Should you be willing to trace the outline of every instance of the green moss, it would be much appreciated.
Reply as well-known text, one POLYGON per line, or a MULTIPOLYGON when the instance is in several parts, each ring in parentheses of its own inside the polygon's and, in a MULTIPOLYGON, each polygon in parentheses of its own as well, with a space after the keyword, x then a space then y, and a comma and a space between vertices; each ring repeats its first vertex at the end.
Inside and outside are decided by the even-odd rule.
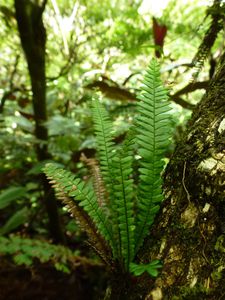
POLYGON ((225 235, 223 234, 221 235, 217 238, 217 240, 215 246, 215 250, 219 252, 225 253, 225 235))
POLYGON ((223 277, 224 276, 225 264, 224 255, 220 255, 225 253, 225 235, 223 234, 218 237, 214 248, 218 253, 219 255, 215 258, 214 259, 213 266, 214 264, 214 270, 211 275, 212 279, 215 281, 220 281, 223 277))
POLYGON ((223 276, 222 271, 223 271, 225 267, 224 266, 220 266, 218 269, 213 272, 212 272, 211 276, 213 280, 213 281, 217 281, 222 279, 222 274, 223 276))
POLYGON ((194 288, 186 287, 182 287, 179 289, 178 296, 173 296, 171 300, 192 300, 207 299, 206 297, 210 295, 210 292, 213 290, 210 290, 204 287, 204 286, 200 284, 193 287, 194 288))

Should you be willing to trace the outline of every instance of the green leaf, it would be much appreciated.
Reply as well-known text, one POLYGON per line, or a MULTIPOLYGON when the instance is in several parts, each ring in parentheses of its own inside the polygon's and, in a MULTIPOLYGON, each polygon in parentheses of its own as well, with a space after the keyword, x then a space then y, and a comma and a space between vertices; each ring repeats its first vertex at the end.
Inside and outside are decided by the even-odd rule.
POLYGON ((119 237, 120 241, 122 258, 122 264, 124 263, 125 270, 129 270, 129 264, 132 260, 134 256, 134 245, 135 247, 134 234, 135 223, 134 214, 134 203, 133 180, 129 178, 131 176, 133 157, 133 141, 129 136, 125 141, 121 149, 118 149, 116 157, 113 160, 112 168, 112 172, 114 179, 114 195, 116 196, 114 199, 114 209, 116 213, 117 211, 116 217, 114 220, 118 225, 120 233, 119 237))
POLYGON ((23 264, 28 266, 32 265, 34 260, 38 259, 42 264, 47 262, 53 264, 57 270, 69 273, 70 262, 74 262, 74 257, 79 254, 72 251, 70 249, 60 245, 61 246, 51 244, 45 241, 32 239, 28 239, 17 235, 10 235, 10 237, 8 238, 0 236, 0 252, 1 256, 10 254, 13 258, 16 264, 23 264))
POLYGON ((55 268, 59 271, 61 271, 68 274, 71 272, 69 268, 67 267, 68 266, 62 263, 57 262, 57 263, 54 264, 55 268))
POLYGON ((68 134, 72 134, 77 135, 79 132, 79 126, 77 126, 73 119, 68 118, 60 115, 55 115, 47 122, 46 123, 47 128, 48 126, 49 131, 49 135, 51 136, 68 134))
POLYGON ((74 202, 78 204, 82 209, 79 208, 72 204, 71 205, 73 212, 74 210, 79 221, 85 222, 84 229, 85 227, 87 234, 90 230, 92 231, 91 236, 96 231, 95 224, 100 234, 108 241, 112 241, 112 235, 111 226, 109 222, 107 221, 102 208, 98 206, 97 198, 93 190, 92 186, 84 184, 80 179, 75 177, 74 174, 69 171, 60 168, 54 164, 47 164, 43 170, 48 178, 54 185, 56 191, 62 199, 67 198, 73 198, 74 202), (86 216, 89 215, 90 219, 86 216))
POLYGON ((20 199, 26 195, 26 188, 22 187, 9 187, 1 192, 0 197, 0 209, 2 209, 6 207, 12 203, 12 202, 20 199))
POLYGON ((102 104, 100 103, 99 99, 94 98, 92 104, 92 113, 97 144, 97 150, 100 163, 101 175, 105 184, 108 194, 109 199, 108 204, 106 200, 106 205, 108 205, 110 213, 110 218, 113 225, 112 228, 113 233, 111 243, 113 252, 115 257, 121 257, 121 242, 120 231, 118 221, 118 213, 115 202, 118 196, 116 195, 114 175, 113 174, 115 167, 113 163, 113 159, 116 159, 116 150, 114 142, 112 141, 114 136, 112 123, 106 110, 102 104))
POLYGON ((20 265, 24 265, 28 266, 32 265, 33 262, 31 258, 27 255, 23 253, 20 253, 16 255, 13 257, 13 261, 14 260, 16 264, 20 265))
POLYGON ((11 216, 5 224, 0 230, 0 234, 3 235, 8 233, 15 229, 26 222, 28 219, 29 215, 29 211, 27 207, 24 207, 11 216))
POLYGON ((157 260, 155 260, 148 264, 142 264, 130 263, 129 267, 131 274, 132 272, 135 276, 139 276, 141 275, 145 272, 147 272, 150 276, 155 277, 157 277, 159 273, 158 269, 162 268, 162 264, 161 261, 157 260))

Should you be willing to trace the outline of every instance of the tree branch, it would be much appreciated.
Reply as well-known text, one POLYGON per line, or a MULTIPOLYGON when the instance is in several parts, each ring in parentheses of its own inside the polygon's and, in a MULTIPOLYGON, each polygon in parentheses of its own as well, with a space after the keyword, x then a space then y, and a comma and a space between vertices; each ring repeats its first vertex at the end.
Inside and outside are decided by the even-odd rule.
POLYGON ((209 85, 209 81, 203 81, 201 82, 192 82, 187 85, 183 88, 174 94, 173 97, 179 97, 181 95, 189 93, 194 91, 198 89, 207 89, 208 85, 209 85))
MULTIPOLYGON (((107 82, 103 80, 104 81, 101 81, 97 80, 85 86, 85 88, 90 89, 98 89, 107 97, 111 99, 117 100, 128 101, 136 101, 137 99, 137 95, 124 88, 117 85, 111 85, 107 82)), ((196 106, 186 101, 180 97, 181 95, 190 93, 198 89, 206 89, 208 86, 208 81, 202 81, 204 82, 199 82, 191 83, 186 86, 174 94, 169 96, 170 97, 172 101, 186 109, 192 110, 196 106)))
POLYGON ((18 54, 17 53, 15 60, 15 61, 12 72, 11 72, 9 80, 9 89, 5 91, 0 101, 0 113, 3 113, 5 103, 8 97, 14 92, 20 90, 19 88, 14 87, 14 83, 13 83, 15 75, 16 75, 18 62, 19 62, 20 55, 18 54))

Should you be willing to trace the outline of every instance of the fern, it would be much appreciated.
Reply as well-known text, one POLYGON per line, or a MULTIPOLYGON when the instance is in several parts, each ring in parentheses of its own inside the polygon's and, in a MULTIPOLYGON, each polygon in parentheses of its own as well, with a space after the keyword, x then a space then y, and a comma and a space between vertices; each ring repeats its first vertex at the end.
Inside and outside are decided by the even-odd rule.
POLYGON ((112 141, 113 135, 113 126, 105 109, 97 99, 94 99, 93 104, 93 119, 97 138, 98 150, 100 161, 102 176, 109 194, 110 219, 112 222, 113 238, 114 236, 113 252, 115 257, 119 262, 123 269, 128 270, 129 266, 130 258, 133 257, 134 251, 134 221, 132 205, 133 205, 132 192, 132 180, 128 177, 132 172, 131 166, 133 157, 126 144, 122 149, 117 149, 115 145, 112 141))
POLYGON ((112 242, 112 232, 110 227, 102 210, 99 206, 95 195, 93 190, 87 186, 72 174, 71 172, 63 170, 53 164, 47 164, 44 169, 45 174, 52 184, 56 191, 56 195, 68 206, 73 216, 80 222, 82 229, 84 229, 90 237, 93 242, 94 247, 98 249, 97 253, 103 253, 99 256, 106 258, 103 260, 107 260, 108 252, 107 245, 104 240, 112 242), (75 201, 73 203, 70 199, 71 196, 75 201), (78 201, 79 206, 75 205, 78 201), (80 209, 81 206, 84 209, 80 209))
MULTIPOLYGON (((99 164, 93 159, 88 159, 83 156, 82 160, 89 166, 93 177, 93 185, 83 183, 80 179, 75 177, 72 173, 59 168, 53 164, 46 165, 44 171, 55 189, 58 196, 69 208, 73 216, 79 221, 81 226, 88 234, 93 246, 102 259, 108 264, 117 265, 122 272, 133 272, 134 266, 133 261, 147 234, 163 199, 161 187, 162 182, 161 175, 164 166, 163 157, 169 142, 169 109, 167 91, 163 88, 160 78, 159 64, 153 59, 147 71, 138 104, 136 121, 121 146, 117 146, 113 141, 114 136, 112 123, 105 108, 97 98, 93 99, 92 112, 97 143, 97 151, 99 164), (139 170, 139 178, 137 184, 132 177, 133 172, 134 148, 137 148, 139 170)), ((161 265, 154 261, 148 265, 140 267, 136 273, 140 273, 147 270, 152 276, 157 274, 157 270, 161 265)))
POLYGON ((153 223, 155 215, 159 209, 159 205, 163 198, 161 190, 161 174, 164 164, 162 160, 164 156, 164 152, 168 145, 169 141, 169 127, 168 121, 169 115, 166 114, 169 110, 167 91, 163 87, 160 78, 159 65, 154 59, 148 69, 144 82, 143 92, 139 97, 140 101, 138 105, 138 111, 139 115, 136 121, 136 129, 137 133, 136 140, 138 147, 138 153, 141 157, 139 170, 140 176, 138 187, 138 208, 137 219, 136 242, 136 252, 142 244, 145 237, 149 230, 149 226, 153 223))
POLYGON ((105 200, 108 198, 106 192, 102 177, 98 163, 96 159, 92 158, 87 158, 82 152, 80 159, 82 161, 89 167, 90 171, 94 181, 93 184, 99 206, 102 207, 108 212, 107 206, 108 202, 105 200))
POLYGON ((121 240, 119 224, 118 219, 118 212, 115 191, 115 179, 113 175, 113 171, 114 167, 113 160, 116 155, 115 145, 112 140, 114 136, 113 131, 113 126, 111 121, 105 109, 101 103, 97 99, 93 99, 92 112, 97 143, 97 152, 99 157, 100 163, 100 167, 102 175, 103 180, 105 184, 108 195, 106 195, 110 210, 110 216, 109 216, 112 221, 112 228, 113 236, 111 241, 112 245, 112 250, 115 258, 121 261, 122 255, 121 240))
POLYGON ((133 187, 133 180, 129 177, 132 173, 132 164, 133 158, 131 145, 128 143, 131 141, 127 141, 122 149, 119 149, 118 154, 113 161, 113 173, 115 185, 114 184, 115 198, 114 200, 115 204, 115 209, 117 213, 117 221, 119 225, 120 234, 121 242, 120 240, 122 257, 124 259, 125 269, 128 270, 130 261, 132 261, 134 254, 134 231, 135 227, 134 214, 133 187))
POLYGON ((30 267, 35 264, 37 260, 43 263, 49 263, 53 265, 57 270, 62 271, 66 273, 70 273, 73 268, 75 262, 81 260, 82 258, 78 256, 79 252, 71 250, 63 246, 50 244, 49 242, 40 240, 25 238, 21 236, 11 235, 8 238, 0 236, 0 256, 6 256, 11 255, 14 262, 18 265, 24 265, 30 267))

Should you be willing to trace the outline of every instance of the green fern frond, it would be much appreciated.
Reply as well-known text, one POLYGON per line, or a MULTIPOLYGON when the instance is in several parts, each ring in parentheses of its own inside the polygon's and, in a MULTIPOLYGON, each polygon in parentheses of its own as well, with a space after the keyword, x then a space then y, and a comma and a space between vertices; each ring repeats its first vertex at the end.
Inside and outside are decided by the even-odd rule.
POLYGON ((56 192, 56 195, 57 199, 61 200, 76 221, 76 222, 79 226, 87 235, 88 236, 90 245, 103 261, 110 267, 112 267, 112 255, 109 247, 104 238, 99 233, 95 225, 92 220, 86 212, 75 202, 69 197, 66 194, 61 188, 59 188, 55 181, 50 178, 48 178, 53 185, 54 188, 56 192))
POLYGON ((113 140, 113 126, 108 114, 103 106, 98 99, 94 99, 92 107, 92 113, 97 144, 97 150, 99 158, 102 175, 107 187, 111 189, 112 183, 112 178, 110 170, 111 169, 112 159, 115 155, 115 145, 112 140, 113 140))
POLYGON ((137 133, 136 140, 138 147, 138 153, 140 157, 139 164, 140 164, 139 171, 140 175, 139 180, 137 196, 137 205, 138 209, 137 216, 136 243, 136 253, 142 244, 144 239, 148 232, 150 226, 153 222, 155 216, 159 209, 159 205, 163 199, 161 188, 162 181, 160 176, 163 169, 164 163, 162 159, 164 157, 164 153, 169 143, 169 136, 170 126, 168 121, 169 117, 167 113, 170 109, 168 101, 167 91, 163 87, 160 77, 160 69, 156 60, 152 60, 144 80, 144 85, 142 88, 143 93, 139 96, 138 111, 139 115, 136 121, 136 127, 137 133))
POLYGON ((95 133, 97 142, 97 152, 99 157, 101 173, 104 182, 109 196, 109 202, 110 218, 112 223, 113 239, 112 245, 113 253, 115 258, 121 259, 122 255, 121 250, 121 241, 120 230, 118 220, 118 210, 114 208, 117 205, 115 191, 115 179, 113 173, 114 167, 113 160, 116 155, 116 147, 113 141, 113 127, 112 123, 104 106, 100 103, 98 99, 93 99, 92 113, 93 117, 95 133))
MULTIPOLYGON (((85 211, 94 223, 96 227, 99 232, 107 241, 111 242, 113 239, 112 234, 112 230, 109 223, 107 222, 106 217, 103 212, 101 207, 99 207, 94 191, 90 187, 85 185, 80 179, 76 178, 71 172, 64 170, 53 164, 47 164, 44 169, 44 171, 48 179, 50 179, 59 196, 64 198, 64 193, 68 197, 74 198, 75 203, 78 202, 79 206, 85 211)), ((76 209, 75 204, 72 208, 76 209)), ((85 218, 88 219, 88 217, 85 218)))
POLYGON ((134 204, 133 183, 133 179, 130 177, 132 173, 133 152, 132 151, 132 141, 127 140, 124 144, 122 148, 118 150, 117 155, 113 160, 113 164, 114 188, 116 199, 115 197, 112 209, 117 212, 117 218, 118 218, 116 222, 119 226, 120 234, 121 242, 120 240, 122 259, 123 259, 122 263, 126 271, 128 271, 130 262, 134 259, 134 247, 135 243, 134 238, 135 223, 134 216, 134 204))

